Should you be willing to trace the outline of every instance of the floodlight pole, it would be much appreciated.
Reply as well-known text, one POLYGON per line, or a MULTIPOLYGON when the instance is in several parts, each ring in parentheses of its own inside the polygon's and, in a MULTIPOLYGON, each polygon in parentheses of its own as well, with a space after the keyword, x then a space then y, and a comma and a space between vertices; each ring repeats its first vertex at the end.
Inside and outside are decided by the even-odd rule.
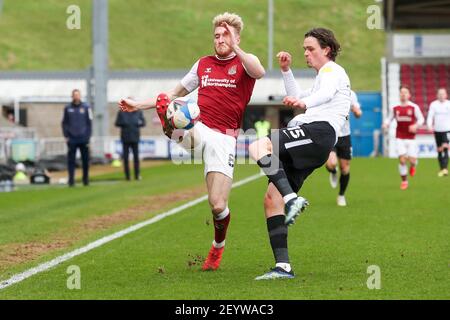
POLYGON ((273 0, 268 0, 268 69, 270 72, 273 68, 273 25, 274 5, 273 0))
POLYGON ((93 87, 92 92, 94 99, 93 109, 94 113, 93 130, 94 136, 100 137, 109 136, 109 119, 107 95, 108 69, 108 0, 92 0, 93 13, 92 16, 92 25, 93 75, 93 87))

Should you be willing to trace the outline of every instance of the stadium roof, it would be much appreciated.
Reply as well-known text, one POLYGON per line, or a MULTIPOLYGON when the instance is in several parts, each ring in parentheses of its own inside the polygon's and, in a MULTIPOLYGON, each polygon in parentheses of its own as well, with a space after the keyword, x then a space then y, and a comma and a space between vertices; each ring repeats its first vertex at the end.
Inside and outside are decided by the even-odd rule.
POLYGON ((412 29, 443 29, 450 28, 450 0, 384 0, 384 10, 385 26, 387 30, 412 29))

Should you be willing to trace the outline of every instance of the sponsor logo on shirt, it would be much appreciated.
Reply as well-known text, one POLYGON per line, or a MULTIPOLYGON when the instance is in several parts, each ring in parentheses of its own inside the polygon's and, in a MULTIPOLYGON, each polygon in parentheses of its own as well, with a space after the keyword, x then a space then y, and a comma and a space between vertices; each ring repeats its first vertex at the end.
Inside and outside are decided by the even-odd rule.
POLYGON ((237 87, 235 79, 228 79, 224 78, 220 79, 214 78, 210 78, 209 75, 202 75, 201 80, 201 86, 202 88, 210 86, 216 87, 235 88, 237 87))

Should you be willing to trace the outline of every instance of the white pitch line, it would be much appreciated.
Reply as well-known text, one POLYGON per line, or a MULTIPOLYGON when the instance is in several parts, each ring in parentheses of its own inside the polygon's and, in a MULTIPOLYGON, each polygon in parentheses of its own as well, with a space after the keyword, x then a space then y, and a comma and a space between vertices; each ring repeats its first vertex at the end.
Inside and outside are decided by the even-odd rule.
MULTIPOLYGON (((92 250, 114 240, 122 237, 130 233, 140 229, 148 225, 152 224, 186 209, 207 200, 207 195, 204 195, 185 204, 160 214, 154 217, 107 236, 90 243, 83 247, 72 251, 61 256, 59 256, 50 261, 41 264, 35 267, 18 274, 14 275, 10 278, 0 283, 0 290, 22 281, 34 275, 48 270, 68 260, 92 250)), ((263 175, 257 174, 236 182, 231 187, 235 188, 257 179, 263 175)))

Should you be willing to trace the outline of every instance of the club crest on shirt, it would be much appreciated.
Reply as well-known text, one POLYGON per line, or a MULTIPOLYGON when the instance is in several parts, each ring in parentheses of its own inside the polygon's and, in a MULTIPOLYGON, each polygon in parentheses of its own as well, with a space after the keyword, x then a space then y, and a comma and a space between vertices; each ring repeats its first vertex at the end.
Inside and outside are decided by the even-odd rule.
POLYGON ((81 114, 84 114, 85 110, 83 108, 79 108, 81 109, 79 110, 81 114))
POLYGON ((228 73, 228 75, 235 75, 237 71, 237 65, 233 65, 233 66, 229 68, 228 73))
POLYGON ((410 117, 412 114, 412 110, 407 110, 407 113, 410 117))
POLYGON ((208 67, 205 69, 205 73, 210 73, 211 71, 211 67, 208 67))

